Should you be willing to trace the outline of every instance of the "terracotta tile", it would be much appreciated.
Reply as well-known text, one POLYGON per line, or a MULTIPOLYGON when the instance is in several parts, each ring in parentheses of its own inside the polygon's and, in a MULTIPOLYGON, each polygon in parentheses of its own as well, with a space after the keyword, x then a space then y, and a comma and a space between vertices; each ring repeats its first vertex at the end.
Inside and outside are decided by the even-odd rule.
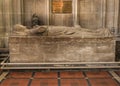
POLYGON ((61 86, 88 86, 87 81, 84 79, 61 79, 61 86))
POLYGON ((0 85, 1 86, 28 86, 29 80, 30 79, 7 79, 3 81, 0 85))
POLYGON ((31 78, 32 74, 32 72, 11 72, 8 76, 7 78, 31 78))
POLYGON ((86 72, 87 77, 90 78, 110 78, 111 77, 109 73, 105 72, 86 72))
POLYGON ((116 71, 116 72, 120 77, 120 71, 116 71))
POLYGON ((119 86, 115 80, 109 78, 107 79, 90 79, 90 82, 92 86, 119 86))
POLYGON ((57 78, 58 74, 57 76, 57 72, 36 72, 34 76, 34 78, 57 78))
POLYGON ((84 78, 84 76, 82 72, 61 72, 60 75, 61 78, 84 78))
POLYGON ((32 80, 31 86, 58 86, 58 80, 56 79, 36 79, 32 80))

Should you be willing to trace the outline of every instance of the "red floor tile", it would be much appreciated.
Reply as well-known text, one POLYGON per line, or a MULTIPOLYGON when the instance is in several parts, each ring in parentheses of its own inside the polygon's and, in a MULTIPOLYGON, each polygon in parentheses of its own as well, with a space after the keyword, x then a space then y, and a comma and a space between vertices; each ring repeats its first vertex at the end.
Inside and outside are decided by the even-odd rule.
POLYGON ((61 78, 84 78, 84 76, 82 72, 61 72, 60 75, 61 78))
POLYGON ((88 86, 87 81, 84 79, 61 79, 61 86, 88 86))
POLYGON ((120 77, 120 71, 116 71, 116 72, 120 77))
POLYGON ((87 77, 90 78, 110 78, 111 77, 109 73, 105 72, 86 72, 87 77))
POLYGON ((120 86, 120 85, 118 85, 116 81, 112 79, 108 78, 110 79, 90 79, 90 82, 92 86, 120 86))
POLYGON ((58 74, 57 76, 57 72, 36 72, 34 76, 34 78, 57 78, 58 74))
POLYGON ((32 74, 32 72, 11 72, 8 76, 7 78, 31 78, 32 74))
POLYGON ((56 79, 36 79, 32 80, 31 86, 58 86, 58 80, 56 79))
POLYGON ((1 86, 28 86, 29 80, 30 79, 7 79, 3 81, 0 85, 1 86))

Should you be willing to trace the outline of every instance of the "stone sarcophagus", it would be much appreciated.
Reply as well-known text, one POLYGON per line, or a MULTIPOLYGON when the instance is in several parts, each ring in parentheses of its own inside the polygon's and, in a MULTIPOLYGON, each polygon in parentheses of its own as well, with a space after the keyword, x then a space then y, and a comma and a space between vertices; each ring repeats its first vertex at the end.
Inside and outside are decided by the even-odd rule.
POLYGON ((111 62, 115 60, 115 39, 112 37, 91 38, 71 37, 63 37, 47 36, 43 37, 35 36, 11 36, 9 39, 10 57, 10 61, 11 63, 20 62, 24 63, 29 62, 27 63, 35 62, 33 63, 42 62, 111 62))

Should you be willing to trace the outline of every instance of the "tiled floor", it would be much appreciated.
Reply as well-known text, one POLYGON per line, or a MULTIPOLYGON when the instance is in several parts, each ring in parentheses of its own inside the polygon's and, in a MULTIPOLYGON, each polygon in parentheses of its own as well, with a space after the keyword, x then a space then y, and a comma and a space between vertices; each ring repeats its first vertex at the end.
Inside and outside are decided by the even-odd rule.
POLYGON ((114 80, 110 78, 108 79, 104 78, 100 79, 96 78, 98 79, 90 79, 90 82, 92 86, 116 86, 120 86, 120 84, 118 85, 118 83, 114 80))
POLYGON ((61 72, 60 74, 60 78, 69 78, 67 79, 76 78, 85 78, 85 75, 84 77, 83 72, 61 72))
POLYGON ((45 78, 49 79, 50 78, 56 78, 57 80, 58 75, 57 77, 57 72, 36 72, 34 76, 34 78, 45 78))
POLYGON ((9 73, 10 74, 6 77, 9 78, 17 78, 19 79, 24 78, 22 79, 28 78, 28 79, 32 77, 32 72, 13 72, 9 73))
POLYGON ((116 72, 120 77, 120 71, 116 71, 116 72))
POLYGON ((86 72, 86 76, 89 78, 110 78, 111 77, 109 73, 107 72, 86 72))
POLYGON ((87 81, 84 79, 61 79, 61 86, 88 86, 87 81))
POLYGON ((58 80, 56 79, 36 79, 32 80, 32 81, 30 86, 58 86, 58 80))
MULTIPOLYGON (((4 81, 3 79, 1 83, 0 81, 0 86, 120 86, 120 83, 116 81, 112 75, 108 72, 10 72, 4 79, 4 81)), ((120 72, 114 72, 118 75, 120 74, 120 72)))
POLYGON ((9 78, 11 79, 7 79, 3 81, 0 85, 1 86, 27 86, 29 82, 29 79, 15 79, 9 78))

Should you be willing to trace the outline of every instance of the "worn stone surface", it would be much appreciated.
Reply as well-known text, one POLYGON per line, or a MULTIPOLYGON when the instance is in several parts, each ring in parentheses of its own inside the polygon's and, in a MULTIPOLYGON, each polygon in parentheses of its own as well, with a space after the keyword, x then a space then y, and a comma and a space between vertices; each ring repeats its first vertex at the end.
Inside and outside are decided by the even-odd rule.
POLYGON ((17 23, 14 27, 14 29, 12 33, 12 35, 17 36, 54 36, 69 37, 75 37, 90 38, 96 38, 100 37, 98 38, 105 37, 114 37, 114 35, 111 29, 107 28, 99 28, 96 30, 89 29, 87 28, 83 28, 79 25, 75 27, 58 26, 48 26, 50 27, 44 26, 39 26, 37 25, 30 29, 29 29, 25 26, 18 24, 17 23))
POLYGON ((13 30, 12 35, 17 36, 28 36, 26 35, 35 36, 43 36, 47 34, 47 30, 46 26, 39 26, 37 25, 32 28, 29 29, 28 27, 18 24, 14 25, 14 26, 13 30))
POLYGON ((23 37, 10 37, 9 41, 10 53, 10 62, 103 62, 114 61, 115 59, 115 42, 114 38, 83 38, 77 37, 73 38, 67 37, 28 37, 30 36, 25 37, 21 36, 23 37))
POLYGON ((103 37, 101 38, 106 37, 114 37, 114 35, 111 29, 107 28, 98 28, 95 30, 94 30, 87 28, 83 28, 79 25, 75 27, 58 26, 49 26, 48 29, 48 36, 54 36, 69 37, 75 37, 90 38, 98 38, 98 37, 100 38, 103 37))

